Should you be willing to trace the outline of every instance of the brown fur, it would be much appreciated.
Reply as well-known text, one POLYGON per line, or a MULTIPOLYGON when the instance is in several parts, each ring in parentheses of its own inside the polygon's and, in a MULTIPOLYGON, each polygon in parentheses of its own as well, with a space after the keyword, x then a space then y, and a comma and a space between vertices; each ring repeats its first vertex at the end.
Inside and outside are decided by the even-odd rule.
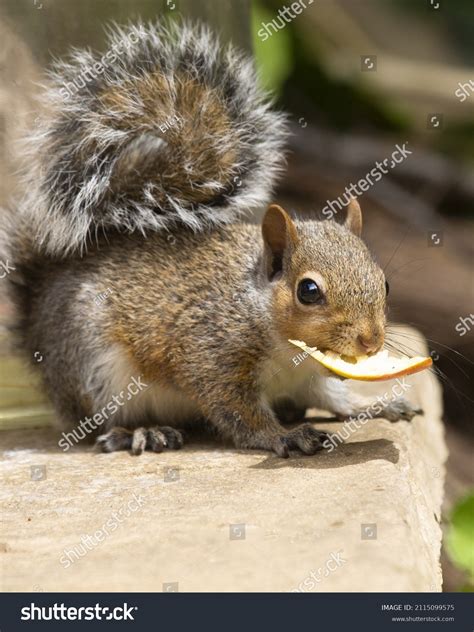
POLYGON ((264 242, 258 226, 242 224, 198 235, 183 230, 169 235, 113 236, 86 255, 58 263, 42 259, 20 270, 25 283, 18 289, 23 317, 23 344, 31 355, 39 348, 48 360, 42 365, 45 383, 64 421, 72 426, 83 414, 92 414, 104 405, 92 398, 85 407, 83 377, 93 354, 117 345, 146 382, 174 389, 195 403, 199 418, 204 417, 238 446, 268 448, 283 456, 293 447, 310 453, 321 447, 322 435, 304 425, 290 435, 282 429, 270 408, 262 400, 262 370, 278 349, 291 353, 287 338, 304 340, 309 345, 350 355, 362 353, 358 336, 379 332, 378 344, 382 345, 385 304, 384 276, 361 241, 346 228, 332 222, 292 222, 281 208, 277 213, 272 206, 264 222, 264 242), (299 280, 310 274, 319 275, 327 299, 325 305, 300 305, 295 293, 299 280), (97 310, 91 304, 91 296, 109 288, 105 303, 97 310), (274 278, 268 261, 277 262, 280 255, 282 269, 274 278))
MULTIPOLYGON (((83 75, 100 60, 91 51, 79 51, 55 65, 43 95, 46 114, 25 145, 24 194, 7 240, 15 270, 8 278, 17 306, 19 344, 32 360, 38 350, 45 360, 39 365, 46 388, 65 427, 82 426, 85 416, 104 416, 106 424, 99 443, 104 451, 129 448, 135 453, 181 445, 182 439, 173 425, 205 419, 236 446, 271 450, 284 457, 292 448, 311 454, 322 447, 325 435, 306 424, 287 432, 276 415, 292 416, 288 401, 299 411, 318 404, 342 416, 358 409, 354 398, 325 381, 313 385, 308 362, 302 372, 294 371, 294 350, 287 338, 302 339, 308 344, 350 355, 379 348, 383 341, 385 299, 384 276, 359 238, 362 217, 356 201, 350 203, 345 227, 332 222, 293 222, 279 206, 269 208, 261 228, 236 222, 246 214, 265 205, 284 161, 283 146, 286 135, 286 117, 273 111, 269 97, 260 89, 252 61, 232 46, 223 46, 207 27, 197 24, 162 21, 110 29, 107 70, 86 82, 83 75), (141 376, 149 385, 139 399, 108 407, 132 377, 141 376), (298 296, 298 286, 305 277, 320 285, 321 301, 311 305, 298 296), (117 47, 134 34, 137 42, 117 58, 117 47)), ((383 411, 392 418, 412 414, 406 406, 383 411)))
MULTIPOLYGON (((150 161, 143 162, 137 150, 137 158, 140 162, 141 178, 153 181, 160 172, 164 174, 167 191, 177 190, 193 204, 211 202, 215 196, 215 190, 198 185, 207 181, 218 181, 224 191, 231 187, 237 157, 235 149, 239 140, 237 130, 233 130, 225 105, 217 92, 188 75, 175 73, 172 89, 166 76, 158 70, 143 77, 133 78, 119 86, 107 86, 98 98, 105 112, 114 112, 113 117, 104 120, 104 124, 128 131, 147 130, 153 120, 156 136, 164 140, 169 149, 159 153, 150 161), (129 111, 129 94, 136 94, 144 104, 144 112, 139 116, 129 111), (234 134, 234 142, 225 153, 219 152, 219 146, 213 144, 213 139, 228 138, 234 134), (177 148, 185 145, 186 140, 189 144, 185 163, 177 148), (173 124, 161 131, 160 126, 174 120, 173 124), (203 148, 206 139, 211 144, 203 148)), ((127 151, 114 174, 114 182, 121 183, 122 194, 129 200, 137 199, 142 191, 130 163, 133 157, 127 151), (123 178, 127 178, 128 188, 123 185, 123 178)), ((159 200, 162 205, 167 204, 164 190, 159 200)), ((83 150, 88 154, 92 149, 88 147, 83 150)))
POLYGON ((25 218, 30 231, 35 235, 38 250, 49 256, 67 258, 71 253, 85 253, 98 234, 163 232, 180 226, 198 232, 232 224, 268 202, 272 187, 284 164, 284 144, 287 133, 286 117, 273 110, 270 96, 260 87, 252 60, 231 45, 223 45, 207 26, 186 22, 162 20, 152 23, 109 28, 108 49, 101 57, 91 51, 79 50, 57 62, 49 72, 49 81, 40 94, 46 114, 24 140, 23 196, 18 205, 18 215, 25 218), (133 42, 118 59, 116 50, 128 39, 133 42), (105 67, 103 72, 93 70, 98 63, 105 67))

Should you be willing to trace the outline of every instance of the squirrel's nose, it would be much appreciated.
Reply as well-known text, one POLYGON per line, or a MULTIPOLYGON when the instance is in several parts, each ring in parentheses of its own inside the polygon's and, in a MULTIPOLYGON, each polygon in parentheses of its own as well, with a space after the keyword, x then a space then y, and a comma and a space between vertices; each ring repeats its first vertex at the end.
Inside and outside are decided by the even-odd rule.
POLYGON ((377 352, 381 346, 381 335, 377 332, 369 336, 361 334, 357 336, 357 340, 364 354, 368 354, 377 352))

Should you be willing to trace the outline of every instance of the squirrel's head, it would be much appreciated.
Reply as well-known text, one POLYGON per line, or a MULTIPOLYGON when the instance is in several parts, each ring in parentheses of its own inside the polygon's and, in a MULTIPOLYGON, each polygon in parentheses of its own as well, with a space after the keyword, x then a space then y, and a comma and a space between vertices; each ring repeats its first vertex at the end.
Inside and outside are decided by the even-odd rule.
POLYGON ((360 238, 362 219, 359 204, 353 199, 348 208, 345 224, 339 224, 331 220, 316 221, 312 220, 294 222, 280 206, 271 205, 263 218, 262 230, 265 248, 265 270, 272 289, 273 313, 278 334, 284 338, 300 340, 323 351, 331 350, 344 355, 353 356, 377 352, 382 346, 384 341, 386 298, 388 288, 383 271, 376 263, 360 238))

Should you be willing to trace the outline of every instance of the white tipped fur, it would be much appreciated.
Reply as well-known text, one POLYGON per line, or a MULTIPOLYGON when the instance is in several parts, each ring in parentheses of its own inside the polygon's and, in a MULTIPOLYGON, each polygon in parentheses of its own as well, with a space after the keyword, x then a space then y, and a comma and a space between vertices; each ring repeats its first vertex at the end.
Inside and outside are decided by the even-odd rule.
POLYGON ((44 116, 37 127, 26 139, 25 150, 28 160, 24 182, 25 196, 20 206, 20 212, 40 249, 47 254, 61 257, 87 248, 99 231, 116 230, 129 232, 167 230, 180 225, 199 231, 236 221, 243 214, 267 203, 275 179, 283 164, 283 145, 286 134, 285 116, 272 111, 266 94, 260 89, 251 60, 229 45, 224 48, 206 26, 186 24, 142 24, 124 27, 113 26, 108 29, 108 51, 100 56, 89 51, 74 51, 68 60, 57 62, 50 74, 50 85, 43 90, 44 116), (151 103, 164 103, 163 109, 186 120, 187 112, 178 111, 179 83, 183 76, 203 87, 202 113, 219 107, 227 126, 208 129, 199 119, 199 109, 192 105, 188 123, 191 133, 162 133, 163 120, 154 120, 149 101, 136 89, 137 81, 144 87, 153 80, 153 73, 160 75, 166 89, 156 93, 151 103), (217 172, 210 177, 199 173, 196 164, 196 147, 200 161, 206 151, 217 172), (84 75, 102 59, 104 70, 91 81, 84 81, 84 75), (103 97, 112 90, 120 106, 115 108, 103 97), (173 178, 178 171, 184 186, 177 186, 173 178), (110 54, 120 46, 124 51, 119 55, 110 54), (133 187, 133 195, 125 187, 128 182, 133 187), (85 85, 77 88, 81 76, 85 85))
POLYGON ((154 419, 162 425, 171 424, 176 427, 203 416, 196 403, 189 399, 184 392, 179 389, 157 383, 147 383, 146 379, 140 380, 141 384, 146 384, 146 389, 133 396, 129 396, 128 387, 133 377, 140 378, 139 371, 130 360, 125 350, 115 343, 107 349, 98 352, 90 358, 90 364, 87 368, 84 391, 91 398, 93 410, 100 413, 116 396, 121 403, 116 413, 108 418, 103 430, 108 430, 118 425, 134 428, 148 418, 154 419))

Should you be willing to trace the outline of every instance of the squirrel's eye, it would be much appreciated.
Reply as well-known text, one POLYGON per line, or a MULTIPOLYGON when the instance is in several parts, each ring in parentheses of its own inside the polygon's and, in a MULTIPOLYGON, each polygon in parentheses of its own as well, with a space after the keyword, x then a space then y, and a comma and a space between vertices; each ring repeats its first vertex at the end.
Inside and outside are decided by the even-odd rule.
POLYGON ((303 304, 314 304, 321 303, 323 299, 323 295, 315 281, 311 279, 307 278, 299 282, 297 290, 297 296, 299 301, 303 304))
POLYGON ((386 280, 385 283, 386 296, 388 296, 390 287, 389 288, 389 284, 386 280))

